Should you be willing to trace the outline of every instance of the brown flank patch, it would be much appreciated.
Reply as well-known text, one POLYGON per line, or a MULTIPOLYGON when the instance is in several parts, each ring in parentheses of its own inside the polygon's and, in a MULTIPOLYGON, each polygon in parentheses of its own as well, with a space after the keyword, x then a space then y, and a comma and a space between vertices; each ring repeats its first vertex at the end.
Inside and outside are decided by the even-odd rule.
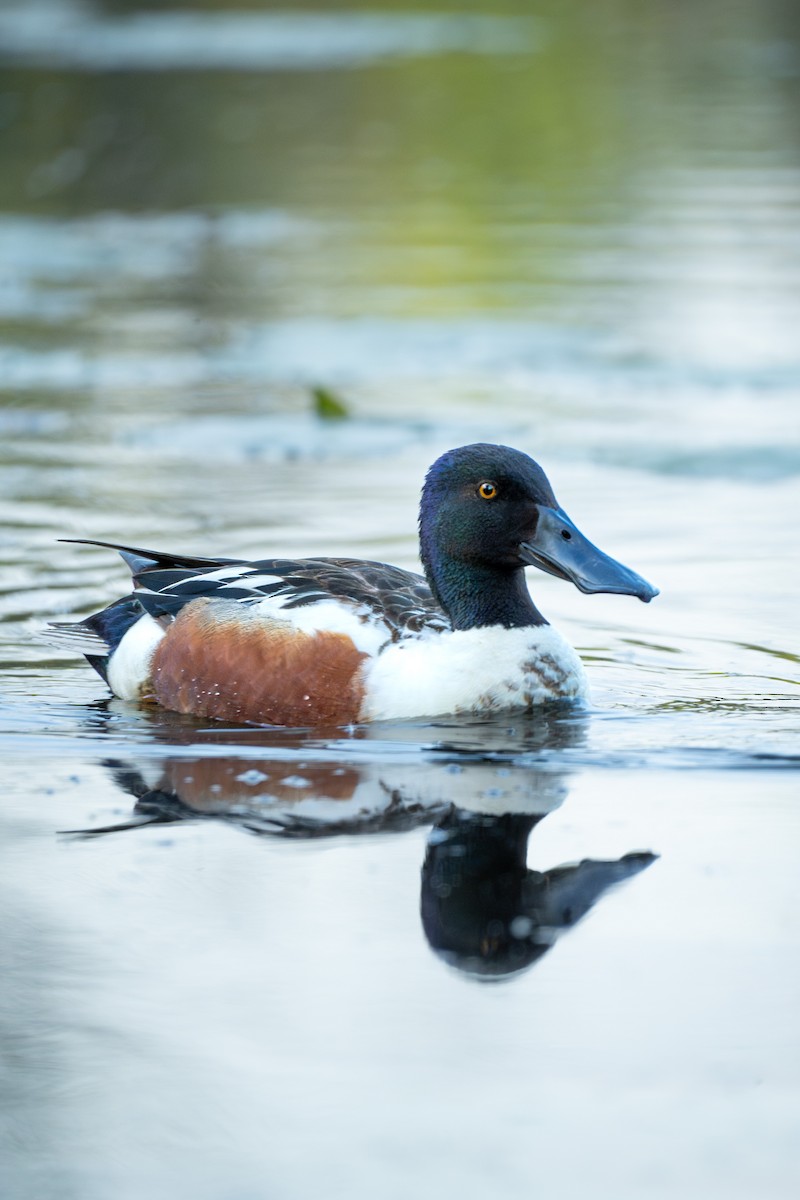
POLYGON ((256 803, 260 797, 267 796, 283 803, 298 803, 309 797, 346 801, 351 799, 361 779, 360 773, 353 768, 303 763, 301 773, 310 785, 306 788, 298 788, 282 781, 291 771, 291 764, 275 760, 243 759, 239 757, 209 758, 193 760, 171 759, 164 764, 164 772, 158 786, 159 790, 175 796, 185 805, 200 813, 226 813, 233 807, 256 803), (245 771, 259 771, 265 778, 255 785, 245 784, 238 777, 245 771))
POLYGON ((283 725, 349 724, 357 721, 364 693, 358 668, 366 657, 346 635, 327 632, 307 633, 294 629, 288 622, 271 621, 233 601, 199 598, 183 608, 154 653, 151 676, 152 686, 148 698, 173 711, 224 720, 283 725))

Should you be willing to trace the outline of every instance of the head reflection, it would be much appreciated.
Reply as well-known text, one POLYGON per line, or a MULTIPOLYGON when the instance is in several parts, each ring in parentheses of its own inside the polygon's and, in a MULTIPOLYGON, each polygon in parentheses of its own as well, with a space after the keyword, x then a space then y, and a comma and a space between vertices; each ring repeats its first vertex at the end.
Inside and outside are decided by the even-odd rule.
POLYGON ((454 807, 438 820, 430 834, 422 871, 421 920, 430 946, 447 964, 475 978, 497 981, 529 968, 550 949, 561 934, 576 923, 610 887, 641 871, 656 858, 651 852, 636 852, 613 861, 586 860, 540 872, 527 868, 528 841, 532 831, 543 818, 544 813, 480 813, 454 807))

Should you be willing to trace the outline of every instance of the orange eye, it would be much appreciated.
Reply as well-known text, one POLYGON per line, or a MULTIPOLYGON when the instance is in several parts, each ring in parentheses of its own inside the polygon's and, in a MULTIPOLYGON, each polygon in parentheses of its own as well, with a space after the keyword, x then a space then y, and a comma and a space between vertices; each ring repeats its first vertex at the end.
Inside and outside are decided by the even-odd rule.
POLYGON ((486 500, 491 500, 495 499, 498 493, 498 487, 493 481, 483 481, 478 488, 478 493, 480 497, 486 500))

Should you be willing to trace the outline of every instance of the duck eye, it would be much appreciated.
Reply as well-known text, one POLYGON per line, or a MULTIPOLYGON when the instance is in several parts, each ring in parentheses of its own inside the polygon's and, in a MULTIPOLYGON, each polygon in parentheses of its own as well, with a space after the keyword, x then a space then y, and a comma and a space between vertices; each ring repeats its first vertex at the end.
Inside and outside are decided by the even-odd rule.
POLYGON ((498 491, 497 485, 491 481, 483 481, 478 488, 478 494, 482 499, 489 500, 496 498, 498 491))

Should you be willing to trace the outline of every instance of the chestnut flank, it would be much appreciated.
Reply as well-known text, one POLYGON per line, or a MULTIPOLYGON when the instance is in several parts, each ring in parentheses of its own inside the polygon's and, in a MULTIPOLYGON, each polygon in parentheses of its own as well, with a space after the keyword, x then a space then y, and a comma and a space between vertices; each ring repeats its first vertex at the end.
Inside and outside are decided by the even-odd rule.
POLYGON ((265 620, 263 616, 233 601, 201 598, 184 607, 157 647, 152 661, 150 699, 173 711, 229 721, 284 725, 350 724, 357 720, 364 693, 359 668, 367 656, 358 650, 347 636, 338 633, 298 631, 287 622, 265 620))

